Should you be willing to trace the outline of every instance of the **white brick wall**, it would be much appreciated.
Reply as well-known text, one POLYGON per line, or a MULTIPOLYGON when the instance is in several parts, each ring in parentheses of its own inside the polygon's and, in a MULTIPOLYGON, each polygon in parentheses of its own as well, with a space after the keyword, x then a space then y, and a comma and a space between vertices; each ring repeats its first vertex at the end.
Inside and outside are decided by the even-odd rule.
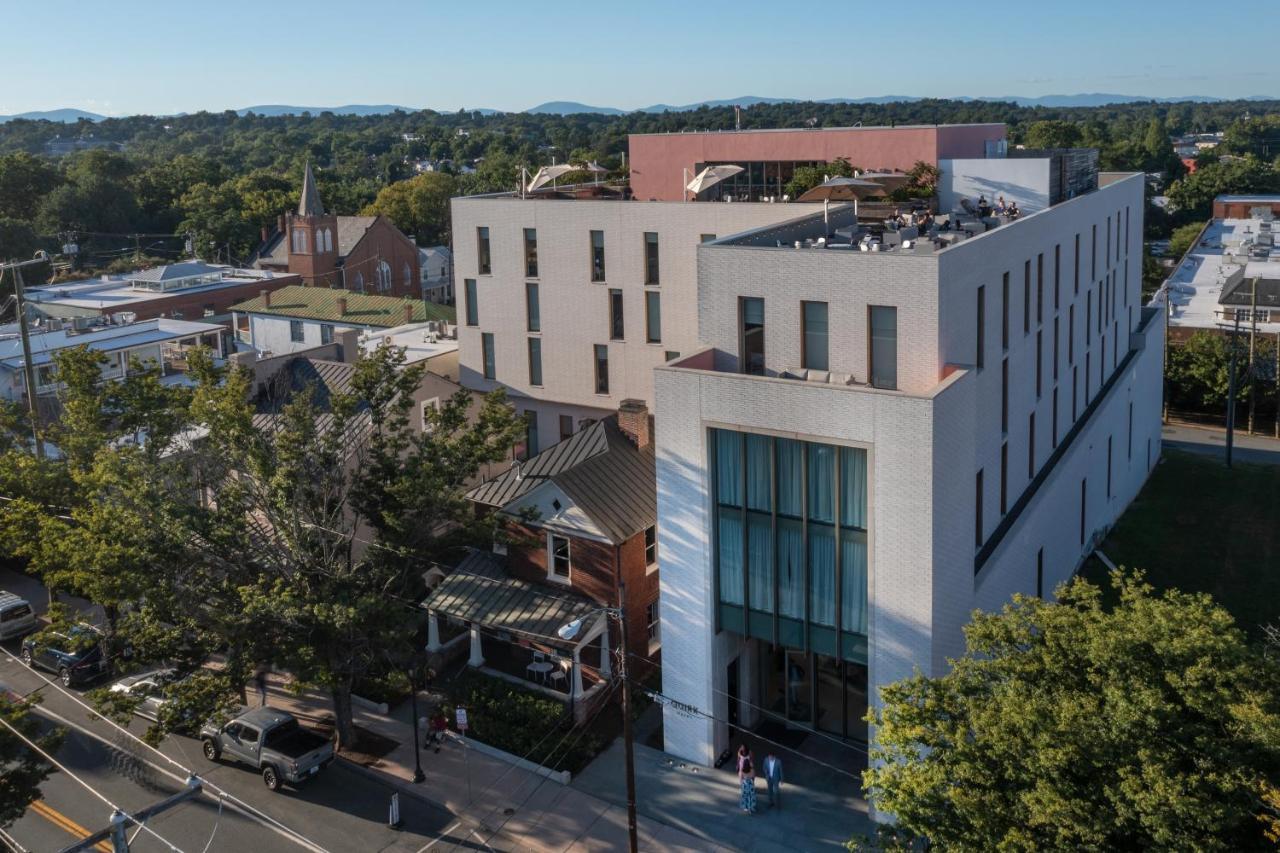
MULTIPOLYGON (((653 406, 653 368, 663 363, 666 351, 689 353, 697 344, 696 293, 696 252, 701 234, 724 236, 795 217, 799 211, 792 205, 536 199, 479 196, 453 199, 454 277, 458 298, 461 381, 467 387, 485 390, 501 384, 514 395, 557 404, 571 412, 615 410, 622 399, 638 398, 653 406), (525 294, 523 228, 537 229, 541 330, 542 346, 543 386, 529 386, 525 294), (644 232, 659 233, 660 285, 644 286, 644 232), (645 291, 656 291, 661 295, 662 342, 646 343, 645 291), (625 341, 609 341, 609 290, 621 289, 624 303, 625 341), (591 282, 590 230, 604 231, 607 282, 591 282), (595 394, 593 348, 596 343, 609 346, 610 394, 595 394), (478 276, 476 228, 489 227, 493 275, 478 276), (482 378, 480 332, 492 332, 495 342, 496 382, 482 378), (464 279, 477 280, 479 326, 467 327, 464 279)), ((548 423, 539 425, 546 436, 560 407, 547 405, 548 423)))
MULTIPOLYGON (((1008 511, 1028 488, 1028 415, 1037 413, 1034 474, 1043 470, 1052 453, 1052 389, 1059 388, 1058 439, 1064 441, 1072 424, 1067 329, 1069 306, 1076 305, 1074 360, 1081 373, 1077 415, 1084 417, 1084 354, 1091 353, 1091 400, 1112 370, 1116 337, 1123 358, 1139 316, 1143 184, 1137 175, 1107 183, 1103 188, 934 255, 868 255, 792 249, 702 246, 699 253, 698 321, 702 342, 718 349, 717 367, 737 364, 738 296, 763 296, 766 304, 766 362, 770 373, 800 365, 800 300, 815 299, 830 303, 830 368, 866 381, 866 305, 897 305, 900 393, 669 367, 656 370, 656 427, 664 650, 664 692, 681 701, 726 717, 724 667, 744 646, 740 637, 716 633, 706 443, 709 425, 866 446, 869 451, 869 678, 872 689, 920 670, 938 674, 963 648, 962 628, 974 608, 997 609, 1015 592, 1034 593, 1036 552, 1044 547, 1044 592, 1072 574, 1084 553, 1079 540, 1080 479, 1088 477, 1086 539, 1113 522, 1139 490, 1158 454, 1163 320, 1157 316, 1133 342, 1141 348, 1012 523, 975 577, 975 474, 984 470, 982 542, 1000 526, 1000 447, 1008 442, 1008 511), (1115 323, 1085 335, 1091 297, 1096 324, 1097 283, 1115 273, 1115 323), (984 368, 976 370, 976 292, 986 286, 984 368), (1010 361, 1009 433, 1001 433, 1001 359, 1010 361), (1001 341, 1001 275, 1010 272, 1009 346, 1001 341), (1024 332, 1023 264, 1031 260, 1030 331, 1024 332), (1043 374, 1039 398, 1035 389, 1036 330, 1043 332, 1043 374), (1044 308, 1037 318, 1037 255, 1044 253, 1044 308), (1080 289, 1074 290, 1074 234, 1081 233, 1080 289), (1058 379, 1053 380, 1053 317, 1059 317, 1058 379), (1054 301, 1054 245, 1062 245, 1058 300, 1054 301), (1106 497, 1108 435, 1113 445, 1111 497, 1106 497), (1092 268, 1092 226, 1098 225, 1096 273, 1092 268), (1112 217, 1112 253, 1106 254, 1106 217, 1112 217), (1133 404, 1132 457, 1129 452, 1129 403, 1133 404), (1129 208, 1128 241, 1123 240, 1125 208, 1129 208)), ((724 728, 667 709, 664 731, 668 751, 708 764, 724 745, 724 728)))

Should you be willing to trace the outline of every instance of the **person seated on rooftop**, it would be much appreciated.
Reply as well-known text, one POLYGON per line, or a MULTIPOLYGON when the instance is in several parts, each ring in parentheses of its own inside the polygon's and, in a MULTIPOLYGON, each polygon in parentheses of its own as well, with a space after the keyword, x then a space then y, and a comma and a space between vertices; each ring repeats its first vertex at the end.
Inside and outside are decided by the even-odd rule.
POLYGON ((1004 215, 1007 211, 1007 205, 1002 195, 998 195, 997 202, 995 208, 996 215, 1004 215))
POLYGON ((1014 219, 1018 218, 1020 215, 1020 211, 1017 206, 1016 202, 1011 202, 1006 212, 1008 216, 1014 219))
POLYGON ((990 215, 991 209, 990 204, 984 195, 980 194, 977 204, 978 215, 984 218, 990 215))

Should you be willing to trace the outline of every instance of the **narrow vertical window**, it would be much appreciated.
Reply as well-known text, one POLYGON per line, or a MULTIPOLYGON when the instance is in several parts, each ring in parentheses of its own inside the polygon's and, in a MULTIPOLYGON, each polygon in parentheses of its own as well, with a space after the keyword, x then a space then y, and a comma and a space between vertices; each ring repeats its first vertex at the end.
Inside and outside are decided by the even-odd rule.
POLYGON ((536 411, 532 410, 525 410, 523 413, 526 425, 525 450, 525 459, 531 458, 538 453, 539 447, 537 415, 536 411))
POLYGON ((872 386, 878 388, 895 389, 897 385, 897 336, 896 307, 878 306, 869 306, 870 342, 870 366, 869 373, 872 386))
POLYGON ((527 330, 531 332, 540 332, 540 313, 539 284, 535 282, 526 282, 526 298, 527 330))
POLYGON ((1073 303, 1069 308, 1068 325, 1068 361, 1069 365, 1074 365, 1074 331, 1075 325, 1074 321, 1075 311, 1075 307, 1073 303))
POLYGON ((568 538, 549 533, 548 546, 548 567, 549 573, 553 578, 561 580, 569 580, 571 568, 570 542, 568 538))
POLYGON ((477 228, 477 262, 478 274, 483 275, 491 274, 491 258, 490 247, 489 228, 481 226, 477 228))
POLYGON ((1008 433, 1009 391, 1009 363, 1007 358, 1002 360, 1002 385, 1001 408, 1001 425, 1002 433, 1008 433))
POLYGON ((1044 549, 1040 548, 1037 553, 1036 574, 1036 590, 1035 594, 1037 598, 1043 598, 1044 549))
POLYGON ((1001 447, 1000 478, 1000 512, 1002 516, 1007 513, 1008 481, 1008 445, 1006 441, 1001 447))
POLYGON ((1127 446, 1127 460, 1131 461, 1132 457, 1133 410, 1133 403, 1129 401, 1128 408, 1127 446))
POLYGON ((765 354, 764 299, 756 297, 742 297, 739 302, 740 327, 739 331, 740 343, 740 367, 744 373, 752 375, 763 375, 765 370, 765 354))
POLYGON ((1052 393, 1052 402, 1051 443, 1051 448, 1056 449, 1058 445, 1059 397, 1059 389, 1055 386, 1052 393))
POLYGON ((810 302, 806 301, 801 303, 802 311, 802 367, 806 369, 820 370, 824 371, 829 369, 828 347, 828 304, 824 302, 810 302))
POLYGON ((1095 223, 1091 228, 1091 271, 1090 280, 1096 280, 1097 260, 1097 227, 1095 223))
POLYGON ((646 291, 645 295, 646 313, 646 342, 651 343, 660 343, 662 339, 661 326, 661 294, 656 291, 646 291))
POLYGON ((1074 249, 1073 272, 1074 281, 1073 290, 1074 294, 1078 295, 1080 279, 1080 244, 1081 236, 1078 232, 1075 236, 1074 249))
POLYGON ((619 289, 611 289, 609 293, 609 327, 611 340, 624 340, 623 292, 619 289))
POLYGON ((1009 272, 1004 272, 1002 278, 1002 313, 1001 336, 1002 346, 1003 350, 1007 351, 1009 346, 1009 300, 1010 296, 1009 281, 1009 272))
POLYGON ((591 269, 591 282, 605 282, 606 276, 604 235, 603 230, 590 230, 591 269))
POLYGON ((536 229, 530 228, 523 229, 524 241, 524 255, 526 270, 525 276, 532 278, 538 277, 538 259, 537 238, 536 229))
POLYGON ((529 372, 529 384, 533 386, 542 386, 543 382, 541 352, 541 339, 536 337, 529 337, 527 341, 529 372))
POLYGON ((1110 216, 1106 216, 1106 233, 1104 258, 1104 262, 1110 258, 1111 252, 1111 236, 1112 220, 1110 216))
POLYGON ((645 261, 645 285, 656 285, 660 284, 659 273, 659 247, 658 234, 654 232, 645 232, 644 237, 645 261))
POLYGON ((559 428, 560 440, 563 441, 573 436, 573 417, 570 415, 562 415, 559 416, 559 428))
POLYGON ((475 279, 464 279, 464 289, 466 324, 469 326, 478 326, 478 312, 477 285, 475 279))
POLYGON ((1060 284, 1061 262, 1061 244, 1055 244, 1054 251, 1054 310, 1057 311, 1060 307, 1060 284))
POLYGON ((1072 422, 1076 422, 1078 411, 1078 375, 1079 367, 1073 367, 1072 376, 1072 422))
POLYGON ((595 393, 600 394, 609 394, 609 369, 608 346, 596 344, 594 348, 595 376, 595 393))
POLYGON ((1060 324, 1059 319, 1055 314, 1053 328, 1052 378, 1056 382, 1059 377, 1060 345, 1060 324))
POLYGON ((1036 415, 1034 411, 1029 415, 1028 430, 1028 478, 1033 479, 1035 475, 1036 465, 1036 454, 1035 450, 1036 442, 1036 415))
POLYGON ((1032 302, 1031 293, 1031 261, 1027 260, 1024 264, 1024 299, 1023 303, 1024 325, 1024 335, 1030 333, 1031 319, 1031 306, 1032 302))
POLYGON ((481 337, 482 343, 482 353, 483 375, 487 379, 496 379, 496 369, 494 345, 494 337, 492 333, 482 333, 481 337))
POLYGON ((983 541, 983 470, 979 469, 976 474, 975 481, 975 548, 981 548, 983 541))
POLYGON ((985 286, 979 286, 977 290, 976 313, 976 355, 975 362, 977 369, 981 370, 984 366, 985 336, 985 286))
POLYGON ((1090 345, 1092 340, 1093 316, 1093 293, 1091 288, 1087 293, 1086 316, 1085 331, 1086 329, 1086 346, 1090 345))
POLYGON ((1043 367, 1043 332, 1038 329, 1036 339, 1035 380, 1036 398, 1039 399, 1042 395, 1043 367))
POLYGON ((1084 402, 1087 407, 1089 403, 1091 392, 1091 353, 1086 351, 1085 371, 1084 402))
POLYGON ((1044 253, 1038 253, 1037 258, 1037 275, 1036 320, 1037 324, 1043 324, 1044 292, 1044 253))

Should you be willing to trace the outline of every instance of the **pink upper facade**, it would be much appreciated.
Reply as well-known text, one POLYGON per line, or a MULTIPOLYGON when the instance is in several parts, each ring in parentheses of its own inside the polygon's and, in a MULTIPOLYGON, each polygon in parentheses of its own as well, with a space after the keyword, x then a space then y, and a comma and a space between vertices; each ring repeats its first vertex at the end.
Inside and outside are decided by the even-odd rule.
POLYGON ((957 125, 763 130, 630 135, 629 142, 630 183, 635 199, 674 201, 682 200, 684 183, 704 164, 761 161, 831 161, 841 157, 862 170, 909 170, 918 160, 936 165, 941 158, 984 158, 988 141, 1005 139, 1006 129, 1002 123, 957 125))

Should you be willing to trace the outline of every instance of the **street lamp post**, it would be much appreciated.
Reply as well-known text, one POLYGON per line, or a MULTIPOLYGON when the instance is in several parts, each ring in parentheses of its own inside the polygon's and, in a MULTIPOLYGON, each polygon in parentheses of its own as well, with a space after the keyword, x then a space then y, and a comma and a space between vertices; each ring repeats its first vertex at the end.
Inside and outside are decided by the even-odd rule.
POLYGON ((411 690, 411 707, 413 719, 415 770, 412 780, 414 784, 420 784, 426 779, 421 764, 421 750, 419 730, 419 716, 417 699, 418 687, 417 671, 412 667, 409 674, 411 690))
MULTIPOLYGON (((619 584, 619 608, 602 608, 600 612, 618 619, 621 637, 619 645, 620 662, 618 668, 618 676, 621 680, 622 690, 622 706, 626 783, 629 848, 632 853, 638 853, 634 750, 631 715, 631 693, 629 676, 629 653, 627 631, 625 584, 619 584)), ((585 622, 580 618, 561 627, 557 632, 560 639, 571 640, 579 634, 585 622)))

